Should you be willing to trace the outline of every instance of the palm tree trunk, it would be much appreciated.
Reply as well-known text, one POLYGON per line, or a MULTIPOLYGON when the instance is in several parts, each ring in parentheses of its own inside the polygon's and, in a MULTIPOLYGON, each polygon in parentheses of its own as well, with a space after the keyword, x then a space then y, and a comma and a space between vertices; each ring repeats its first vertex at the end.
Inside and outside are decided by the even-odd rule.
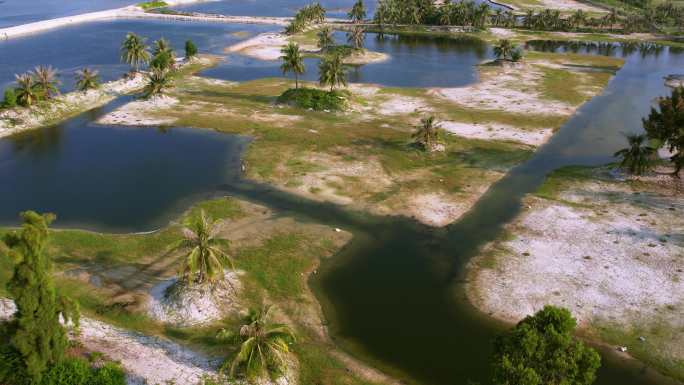
POLYGON ((294 88, 298 89, 298 75, 299 74, 295 73, 296 87, 294 88))

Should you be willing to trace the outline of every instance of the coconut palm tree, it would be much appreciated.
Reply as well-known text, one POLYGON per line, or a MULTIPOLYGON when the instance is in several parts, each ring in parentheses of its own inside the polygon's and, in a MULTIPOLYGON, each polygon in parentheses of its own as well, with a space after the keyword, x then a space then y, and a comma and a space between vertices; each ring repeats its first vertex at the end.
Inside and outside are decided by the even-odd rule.
POLYGON ((121 60, 132 66, 135 72, 138 72, 141 65, 147 64, 150 60, 150 55, 148 51, 148 48, 145 44, 145 39, 134 33, 128 33, 121 46, 121 60))
POLYGON ((88 68, 84 68, 81 70, 77 71, 75 76, 76 82, 76 88, 81 91, 85 92, 91 89, 95 89, 99 87, 99 74, 97 70, 92 70, 88 68))
POLYGON ((363 27, 359 26, 355 26, 352 31, 347 33, 347 41, 354 49, 359 50, 363 49, 364 41, 364 35, 365 31, 363 27))
POLYGON ((494 53, 498 59, 508 60, 511 56, 516 47, 512 44, 510 40, 506 39, 501 39, 498 44, 498 45, 493 48, 494 53))
POLYGON ((19 75, 15 75, 17 86, 16 90, 15 90, 17 101, 20 105, 28 107, 35 103, 38 99, 38 96, 35 90, 35 85, 33 76, 29 73, 19 75))
POLYGON ((333 37, 331 28, 326 26, 319 31, 317 35, 318 39, 318 46, 321 50, 325 50, 335 44, 333 37))
POLYGON ((349 19, 351 20, 355 23, 359 23, 363 21, 366 17, 366 11, 363 2, 363 0, 357 0, 348 14, 349 19))
POLYGON ((35 83, 35 87, 38 91, 38 96, 47 99, 51 99, 54 95, 59 94, 57 75, 57 70, 56 70, 50 66, 41 66, 34 67, 33 75, 35 83))
POLYGON ((298 87, 298 77, 305 72, 305 68, 300 50, 299 45, 293 42, 291 42, 281 50, 282 55, 281 59, 283 62, 280 67, 284 75, 289 72, 294 73, 296 84, 296 90, 298 87))
POLYGON ((169 41, 162 37, 154 42, 154 46, 153 55, 157 55, 163 52, 168 52, 173 54, 173 49, 170 45, 169 41))
POLYGON ((335 86, 347 85, 346 74, 346 70, 342 62, 341 54, 336 54, 334 55, 329 55, 322 59, 319 65, 319 83, 323 86, 330 86, 330 91, 332 92, 335 86))
POLYGON ((619 167, 626 169, 630 174, 640 175, 647 171, 651 166, 653 157, 655 150, 648 145, 648 138, 646 134, 630 134, 626 136, 629 146, 616 152, 613 156, 620 158, 619 167))
MULTIPOLYGON (((260 311, 250 310, 247 321, 239 330, 238 338, 241 343, 240 348, 232 361, 226 362, 223 369, 229 369, 229 374, 232 379, 241 371, 250 379, 267 375, 273 378, 280 376, 286 368, 286 356, 290 352, 289 345, 296 341, 294 333, 287 325, 274 323, 269 320, 273 308, 265 305, 260 311)), ((226 329, 220 331, 218 335, 219 339, 227 339, 235 335, 226 329)))
POLYGON ((421 124, 418 128, 418 130, 414 133, 413 138, 415 139, 415 143, 422 147, 425 151, 432 151, 437 141, 439 136, 439 132, 438 128, 434 123, 434 116, 430 116, 425 118, 421 119, 421 124))
POLYGON ((162 94, 165 89, 171 86, 172 81, 171 74, 169 70, 155 67, 147 74, 147 83, 144 88, 143 93, 144 97, 147 98, 162 94))
POLYGON ((229 241, 217 237, 218 233, 217 222, 208 217, 202 209, 197 217, 192 218, 188 226, 181 229, 183 237, 170 251, 183 251, 185 254, 179 274, 181 279, 190 284, 194 283, 201 284, 207 282, 211 283, 223 277, 225 268, 233 268, 233 259, 223 250, 227 245, 229 241))

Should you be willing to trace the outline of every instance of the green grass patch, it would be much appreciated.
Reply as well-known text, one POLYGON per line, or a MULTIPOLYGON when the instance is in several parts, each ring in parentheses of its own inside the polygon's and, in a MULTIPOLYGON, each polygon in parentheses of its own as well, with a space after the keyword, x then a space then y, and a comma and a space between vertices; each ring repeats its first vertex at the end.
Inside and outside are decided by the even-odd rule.
POLYGON ((168 4, 166 2, 159 0, 153 0, 155 1, 150 1, 139 3, 136 5, 146 11, 152 9, 166 7, 168 4))
POLYGON ((591 180, 594 168, 585 166, 568 166, 556 170, 549 174, 544 182, 537 190, 534 194, 539 197, 546 199, 554 200, 558 199, 559 194, 573 184, 591 180))
POLYGON ((311 109, 315 111, 336 111, 343 110, 346 105, 346 101, 350 96, 349 92, 339 90, 327 91, 310 88, 300 88, 296 89, 289 89, 279 96, 277 100, 278 104, 285 104, 305 109, 311 109))

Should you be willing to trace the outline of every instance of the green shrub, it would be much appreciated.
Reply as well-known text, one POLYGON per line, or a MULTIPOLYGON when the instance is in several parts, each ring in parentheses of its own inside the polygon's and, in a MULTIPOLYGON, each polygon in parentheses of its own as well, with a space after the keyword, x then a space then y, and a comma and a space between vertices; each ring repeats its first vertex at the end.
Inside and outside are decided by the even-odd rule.
POLYGON ((287 104, 306 109, 312 109, 318 111, 328 110, 331 111, 336 111, 344 109, 349 92, 336 90, 331 92, 317 89, 305 88, 298 89, 290 89, 286 91, 278 97, 277 102, 281 104, 287 104))
POLYGON ((193 40, 187 40, 185 43, 185 59, 189 59, 197 55, 198 51, 197 46, 191 41, 193 40))
POLYGON ((166 2, 158 0, 152 0, 154 1, 150 1, 139 3, 138 6, 145 10, 151 10, 151 9, 164 7, 168 5, 166 2))
POLYGON ((90 379, 93 371, 88 363, 84 359, 68 358, 50 367, 45 375, 43 376, 42 385, 73 385, 90 384, 90 379))
POLYGON ((125 373, 118 364, 112 362, 108 362, 94 373, 91 378, 89 385, 125 385, 126 383, 125 373))
POLYGON ((28 385, 28 377, 19 352, 10 345, 8 341, 3 339, 2 343, 0 345, 0 384, 15 385, 28 385))
POLYGON ((13 88, 7 88, 4 92, 4 98, 1 106, 5 108, 11 108, 16 106, 17 104, 17 99, 15 91, 13 88))
POLYGON ((352 46, 346 45, 333 45, 335 46, 330 46, 325 49, 325 53, 329 55, 339 55, 344 58, 345 57, 351 56, 355 50, 352 46))
MULTIPOLYGON (((98 368, 91 367, 91 364, 84 359, 80 358, 68 358, 50 367, 44 376, 41 385, 126 385, 125 374, 118 364, 111 362, 105 363, 102 367, 98 368)), ((16 385, 9 383, 7 385, 16 385)))

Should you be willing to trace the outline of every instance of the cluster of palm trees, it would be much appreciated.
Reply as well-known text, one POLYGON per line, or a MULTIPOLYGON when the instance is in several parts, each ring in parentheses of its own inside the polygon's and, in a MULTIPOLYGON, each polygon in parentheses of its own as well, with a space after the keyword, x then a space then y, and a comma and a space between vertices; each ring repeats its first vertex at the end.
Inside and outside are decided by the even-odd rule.
MULTIPOLYGON (((229 329, 221 329, 217 335, 217 339, 233 344, 238 342, 239 348, 232 360, 227 360, 222 369, 232 378, 243 375, 249 379, 266 376, 277 377, 284 373, 287 363, 287 356, 290 352, 289 345, 295 341, 295 336, 292 330, 286 325, 271 322, 273 307, 265 306, 260 310, 251 310, 237 333, 229 329)), ((233 258, 226 252, 228 240, 220 237, 219 221, 213 220, 201 209, 198 215, 190 218, 189 224, 181 229, 182 239, 171 248, 170 252, 183 251, 183 257, 179 275, 180 280, 189 285, 215 285, 224 278, 226 269, 234 269, 233 258)))
MULTIPOLYGON (((343 62, 343 58, 341 54, 337 52, 323 56, 319 64, 319 82, 321 86, 330 86, 330 92, 334 91, 335 87, 343 86, 347 86, 346 73, 346 68, 343 62)), ((306 69, 303 62, 303 56, 297 43, 291 42, 281 50, 282 55, 281 58, 282 62, 281 67, 283 74, 294 73, 296 84, 296 88, 298 88, 298 80, 299 76, 305 73, 306 69)))
MULTIPOLYGON (((125 38, 121 46, 121 60, 133 67, 129 75, 134 76, 139 72, 141 67, 149 64, 149 71, 147 75, 147 83, 144 90, 145 97, 151 97, 163 93, 164 90, 172 84, 172 76, 175 69, 176 57, 175 53, 168 40, 161 38, 154 42, 153 52, 150 54, 149 48, 146 44, 146 39, 134 33, 128 33, 125 38)), ((188 40, 185 45, 185 58, 189 60, 197 55, 197 49, 193 42, 188 40)))
MULTIPOLYGON (((17 105, 29 107, 40 101, 49 101, 59 94, 59 88, 58 71, 52 67, 40 65, 34 68, 34 70, 20 75, 15 75, 16 81, 16 87, 5 90, 3 107, 10 108, 17 105)), ((76 90, 85 91, 99 87, 98 71, 85 68, 76 72, 76 90)))
POLYGON ((293 34, 301 32, 312 24, 319 24, 325 21, 326 10, 317 2, 306 6, 300 9, 285 30, 286 34, 293 34))
POLYGON ((478 4, 470 0, 452 3, 448 0, 438 6, 431 0, 379 0, 375 13, 374 22, 381 25, 392 24, 417 25, 421 24, 430 25, 447 25, 470 26, 481 28, 485 26, 490 17, 491 7, 485 2, 478 4))

